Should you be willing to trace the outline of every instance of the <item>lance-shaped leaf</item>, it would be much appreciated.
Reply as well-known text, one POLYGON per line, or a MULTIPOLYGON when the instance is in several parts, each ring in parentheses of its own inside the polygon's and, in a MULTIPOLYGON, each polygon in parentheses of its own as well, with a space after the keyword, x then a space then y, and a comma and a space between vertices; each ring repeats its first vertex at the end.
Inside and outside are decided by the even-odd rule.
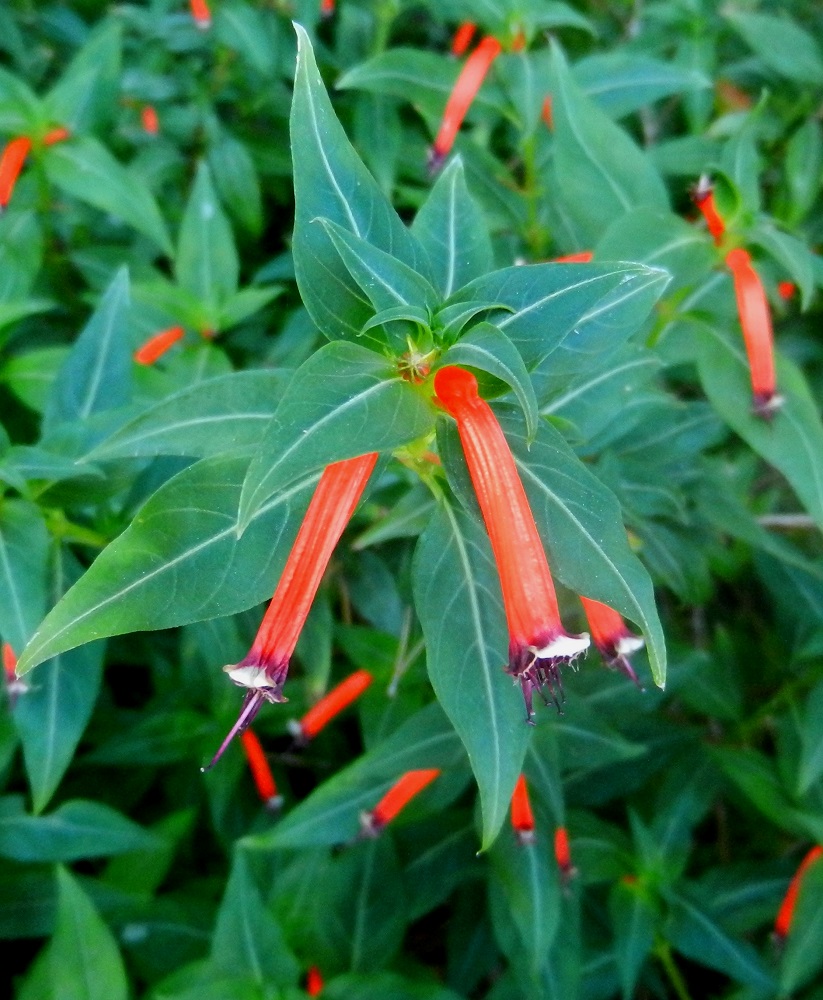
POLYGON ((19 655, 33 633, 46 608, 49 535, 41 514, 35 505, 23 500, 9 500, 0 505, 0 636, 19 655))
POLYGON ((274 496, 256 512, 244 537, 237 539, 236 514, 247 458, 212 458, 195 464, 168 481, 147 501, 127 530, 110 544, 44 620, 17 665, 23 673, 44 660, 96 638, 143 630, 166 628, 244 611, 270 597, 318 475, 309 476, 274 496))
POLYGON ((310 40, 304 29, 297 25, 298 53, 290 126, 295 186, 295 227, 293 245, 295 272, 301 296, 318 329, 331 339, 355 339, 373 311, 336 250, 324 228, 310 223, 322 216, 426 275, 425 255, 414 240, 351 145, 334 112, 316 66, 310 40))
POLYGON ((49 180, 64 191, 84 202, 115 216, 156 243, 165 254, 172 255, 171 242, 164 222, 155 200, 145 183, 122 166, 99 141, 89 136, 83 136, 66 143, 60 143, 48 148, 42 158, 49 180))
POLYGON ((584 369, 603 354, 616 349, 643 323, 668 282, 668 272, 635 264, 563 264, 550 263, 501 269, 475 280, 453 296, 449 312, 459 303, 476 301, 505 304, 508 310, 488 317, 514 343, 529 370, 539 367, 554 376, 584 369))
POLYGON ((164 455, 184 455, 204 457, 222 454, 236 455, 255 446, 259 442, 275 411, 276 406, 291 373, 269 369, 230 373, 197 383, 169 396, 126 424, 95 448, 87 459, 91 461, 128 457, 164 455))
POLYGON ((446 500, 440 503, 431 522, 417 544, 413 566, 415 605, 426 638, 428 672, 439 700, 463 741, 479 787, 483 820, 482 846, 484 850, 492 844, 507 814, 512 793, 521 769, 531 730, 525 722, 521 696, 504 673, 508 641, 498 577, 487 536, 481 525, 446 500))
POLYGON ((119 270, 104 294, 97 308, 83 329, 58 372, 46 410, 45 425, 48 430, 61 422, 83 420, 100 411, 124 405, 131 399, 132 356, 128 332, 129 284, 128 270, 124 267, 119 270))
POLYGON ((338 341, 321 348, 298 369, 283 396, 250 466, 242 494, 238 522, 243 530, 251 517, 274 491, 286 485, 298 476, 331 463, 375 451, 389 451, 430 432, 434 424, 434 410, 410 383, 404 380, 384 357, 357 345, 338 341))
POLYGON ((749 370, 743 343, 716 325, 701 324, 699 335, 698 371, 703 388, 720 417, 758 453, 784 475, 806 509, 818 525, 823 529, 823 425, 817 405, 800 370, 786 358, 776 356, 777 391, 785 400, 769 423, 752 414, 749 370))
POLYGON ((508 338, 496 327, 489 323, 481 323, 471 329, 468 334, 446 352, 442 359, 442 364, 464 365, 485 371, 506 383, 515 394, 523 410, 530 439, 536 433, 538 414, 537 400, 530 378, 520 354, 508 338))
POLYGON ((462 160, 458 156, 453 158, 439 176, 427 199, 415 217, 411 230, 428 254, 439 290, 445 299, 473 279, 487 273, 493 267, 493 256, 487 222, 481 210, 468 191, 462 160))
POLYGON ((74 57, 66 70, 44 99, 44 116, 52 122, 68 128, 74 133, 91 131, 102 126, 115 112, 119 87, 122 40, 122 27, 118 20, 111 18, 102 22, 74 57))
POLYGON ((657 912, 645 889, 636 883, 628 883, 621 880, 612 887, 609 897, 609 907, 615 939, 614 953, 619 972, 624 999, 633 997, 643 965, 653 948, 656 927, 659 919, 657 912))

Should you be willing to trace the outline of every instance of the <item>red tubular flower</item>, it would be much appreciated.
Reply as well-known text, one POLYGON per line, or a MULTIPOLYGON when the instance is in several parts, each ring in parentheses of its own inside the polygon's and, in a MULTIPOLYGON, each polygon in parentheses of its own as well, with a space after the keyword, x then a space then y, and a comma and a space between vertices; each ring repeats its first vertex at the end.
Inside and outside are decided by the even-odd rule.
POLYGON ((797 287, 795 283, 791 281, 786 280, 778 282, 777 289, 778 295, 785 301, 789 300, 797 293, 797 287))
POLYGON ((284 568, 281 578, 248 654, 242 661, 223 668, 234 683, 247 689, 240 715, 208 766, 213 766, 236 734, 243 731, 251 723, 264 702, 281 703, 287 700, 282 693, 292 654, 333 551, 358 502, 377 460, 377 453, 372 453, 328 465, 319 481, 284 568))
POLYGON ((2 656, 3 668, 7 692, 11 706, 13 707, 19 695, 24 694, 29 690, 28 685, 21 679, 16 676, 17 657, 13 649, 9 643, 3 641, 2 646, 2 656))
POLYGON ((299 722, 293 724, 294 735, 302 742, 307 742, 316 736, 329 722, 363 694, 373 681, 373 675, 363 668, 351 674, 316 703, 302 718, 299 722))
POLYGON ((144 365, 152 365, 178 341, 184 337, 184 329, 180 326, 173 326, 154 335, 141 346, 134 354, 134 360, 138 363, 144 365))
POLYGON ((553 262, 562 263, 586 263, 591 261, 593 257, 593 251, 587 250, 554 257, 553 262))
POLYGON ((276 784, 265 753, 257 735, 248 727, 241 733, 241 742, 259 797, 267 809, 274 810, 278 809, 282 803, 282 797, 278 794, 276 784))
POLYGON ((547 95, 543 100, 541 112, 541 117, 544 123, 551 132, 554 128, 553 117, 553 110, 552 99, 550 95, 547 95))
POLYGON ((512 454, 499 423, 489 405, 479 397, 476 377, 455 365, 437 371, 434 382, 436 396, 456 421, 467 464, 495 556, 509 631, 509 661, 506 671, 519 680, 523 691, 529 723, 533 718, 532 698, 534 691, 548 687, 556 703, 562 690, 559 666, 571 662, 589 646, 589 634, 571 635, 564 630, 560 618, 555 589, 545 553, 512 454))
POLYGON ((591 633, 592 640, 598 649, 606 664, 611 668, 620 670, 640 688, 640 683, 628 657, 644 646, 644 639, 635 635, 629 630, 620 614, 608 605, 580 596, 586 614, 591 633))
POLYGON ((574 868, 571 859, 568 836, 566 828, 561 826, 556 829, 554 840, 554 848, 555 858, 561 873, 562 879, 567 880, 574 874, 574 868))
POLYGON ((788 888, 780 907, 775 921, 774 930, 775 936, 780 943, 784 942, 790 930, 803 877, 810 866, 823 855, 823 847, 815 846, 805 855, 791 880, 788 888))
POLYGON ((306 985, 306 993, 311 997, 320 996, 324 987, 324 982, 318 966, 311 966, 307 972, 306 985))
POLYGON ((439 169, 452 147, 457 133, 485 77, 493 62, 502 50, 500 43, 493 36, 487 36, 481 40, 477 47, 465 62, 447 102, 440 128, 434 141, 430 155, 430 169, 434 172, 439 169))
POLYGON ((141 124, 144 131, 150 135, 158 135, 160 127, 159 122, 159 117, 155 108, 151 105, 145 105, 141 110, 141 124))
POLYGON ((510 813, 511 823, 520 844, 533 843, 534 837, 535 824, 525 776, 521 773, 516 783, 511 802, 510 813))
POLYGON ((369 836, 375 836, 406 807, 409 802, 440 775, 440 769, 433 768, 408 771, 391 787, 371 812, 362 814, 361 819, 363 833, 369 836))
POLYGON ((18 178, 31 147, 31 142, 28 137, 22 136, 10 140, 4 149, 0 162, 0 210, 4 209, 9 203, 18 178))
POLYGON ((71 133, 69 129, 64 127, 56 127, 45 134, 42 141, 44 146, 50 146, 71 138, 71 133))
POLYGON ((459 57, 463 55, 470 45, 476 31, 476 24, 467 21, 460 24, 453 37, 451 45, 451 51, 452 55, 459 57))
POLYGON ((207 30, 211 25, 211 15, 208 0, 190 0, 190 9, 192 17, 197 27, 202 30, 207 30))
POLYGON ((739 318, 743 333, 750 370, 754 410, 760 417, 769 418, 782 402, 776 391, 776 378, 774 362, 771 313, 761 279, 752 265, 750 255, 740 247, 727 253, 725 260, 733 278, 739 318))
POLYGON ((334 15, 336 4, 335 0, 321 0, 320 8, 321 16, 324 18, 328 18, 334 15))
POLYGON ((707 177, 702 177, 692 194, 694 202, 705 219, 709 232, 712 236, 716 245, 720 245, 725 231, 725 223, 717 211, 714 200, 712 187, 707 177))

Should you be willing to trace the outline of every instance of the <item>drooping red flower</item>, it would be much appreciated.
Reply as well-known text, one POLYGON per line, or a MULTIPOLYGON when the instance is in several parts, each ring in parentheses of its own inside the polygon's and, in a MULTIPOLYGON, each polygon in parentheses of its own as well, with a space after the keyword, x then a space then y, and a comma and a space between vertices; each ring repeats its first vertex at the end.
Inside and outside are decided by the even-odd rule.
POLYGON ((587 263, 591 261, 593 257, 593 251, 585 250, 559 256, 552 259, 554 263, 587 263))
POLYGON ((6 208, 10 201, 18 178, 27 157, 31 149, 31 141, 26 135, 9 140, 0 157, 0 210, 6 208))
POLYGON ((60 126, 52 129, 44 135, 42 142, 44 146, 51 146, 71 138, 71 132, 68 128, 60 126))
POLYGON ((574 875, 574 869, 571 858, 568 834, 566 828, 562 826, 556 829, 554 840, 554 848, 555 858, 563 880, 566 881, 574 875))
POLYGON ((308 969, 306 980, 306 993, 311 997, 320 996, 324 987, 324 981, 318 966, 313 966, 308 969))
POLYGON ((28 685, 21 679, 16 676, 17 656, 9 643, 2 642, 2 660, 6 689, 10 704, 13 708, 19 696, 26 693, 29 689, 28 685))
POLYGON ((572 661, 589 647, 589 634, 574 635, 567 633, 562 626, 553 580, 537 528, 508 443, 491 408, 478 394, 477 380, 470 372, 455 366, 447 366, 436 372, 434 383, 436 396, 456 421, 467 465, 496 560, 509 632, 509 662, 506 671, 520 681, 526 706, 528 722, 533 720, 533 693, 548 687, 555 701, 562 692, 559 667, 572 661))
POLYGON ((264 702, 281 703, 286 701, 282 691, 288 672, 290 659, 333 551, 360 498, 377 460, 377 453, 369 454, 327 465, 319 481, 286 563, 278 585, 247 656, 237 664, 227 665, 224 669, 234 683, 247 689, 240 715, 208 766, 213 766, 234 737, 251 723, 264 702))
POLYGON ((531 843, 534 839, 535 823, 525 776, 521 773, 517 781, 512 797, 510 811, 511 824, 516 836, 521 844, 531 843))
POLYGON ((816 846, 809 850, 802 860, 790 882, 789 886, 780 906, 774 925, 774 933, 777 940, 781 943, 785 940, 790 931, 795 909, 803 878, 810 866, 823 856, 823 846, 816 846))
POLYGON ((628 657, 644 646, 644 639, 632 633, 619 613, 607 605, 581 596, 582 602, 591 633, 592 640, 598 649, 607 666, 621 671, 639 687, 640 683, 628 657))
POLYGON ((720 245, 725 231, 725 223, 717 210, 715 203, 713 189, 708 177, 702 177, 692 192, 693 201, 705 219, 709 232, 712 236, 716 245, 720 245))
POLYGON ((299 741, 306 742, 312 739, 334 718, 364 693, 373 681, 373 675, 363 668, 351 674, 319 700, 300 720, 293 725, 293 733, 299 741))
POLYGON ((197 27, 202 30, 207 30, 211 25, 211 13, 208 0, 189 0, 191 15, 197 27))
POLYGON ((241 742, 258 795, 266 808, 272 810, 278 809, 282 803, 282 798, 278 793, 276 783, 265 753, 259 739, 250 727, 241 732, 241 742))
POLYGON ((781 299, 787 301, 794 297, 797 291, 797 286, 794 282, 787 280, 778 282, 777 291, 781 299))
POLYGON ((727 254, 725 260, 733 278, 739 318, 743 334, 749 364, 754 410, 758 415, 768 419, 782 403, 782 398, 777 394, 771 311, 761 279, 751 262, 750 254, 742 248, 735 248, 727 254))
POLYGON ((430 169, 434 172, 438 170, 451 149, 458 131, 470 107, 492 64, 502 50, 500 43, 493 36, 485 36, 465 62, 449 97, 444 112, 440 127, 433 144, 430 155, 430 169))
POLYGON ((553 112, 553 104, 551 95, 546 95, 544 98, 541 109, 541 119, 550 131, 554 131, 553 112))
POLYGON ((143 130, 149 135, 153 136, 158 134, 160 129, 159 116, 153 105, 145 105, 141 110, 140 116, 143 130))
POLYGON ((465 53, 470 45, 476 31, 476 23, 467 21, 460 24, 453 37, 451 45, 451 51, 452 55, 459 57, 465 53))
POLYGON ((407 771, 389 790, 371 811, 361 815, 361 823, 364 835, 376 836, 407 806, 409 802, 440 775, 441 771, 437 768, 407 771))
POLYGON ((147 340, 134 354, 134 360, 141 365, 152 365, 178 341, 184 337, 184 331, 183 327, 176 325, 157 333, 147 340))
POLYGON ((336 6, 336 0, 321 0, 320 8, 321 16, 324 18, 329 18, 334 14, 336 6))

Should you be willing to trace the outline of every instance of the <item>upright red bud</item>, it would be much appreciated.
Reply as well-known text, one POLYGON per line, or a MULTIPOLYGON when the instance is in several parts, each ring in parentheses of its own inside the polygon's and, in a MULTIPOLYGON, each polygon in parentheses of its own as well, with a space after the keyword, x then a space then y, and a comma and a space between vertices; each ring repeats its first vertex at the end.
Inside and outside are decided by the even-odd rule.
POLYGON ((775 921, 774 930, 775 936, 780 944, 785 940, 790 930, 803 877, 810 866, 823 856, 823 846, 816 846, 809 850, 802 860, 790 882, 789 886, 781 904, 775 921))
POLYGON ((5 147, 0 158, 0 210, 6 208, 10 201, 18 178, 27 157, 31 149, 31 142, 28 137, 22 136, 10 140, 5 147))
POLYGON ((324 987, 324 982, 320 971, 317 966, 313 966, 308 969, 306 980, 306 993, 311 997, 320 996, 324 987))
POLYGON ((180 326, 173 326, 154 335, 145 342, 134 354, 134 359, 137 363, 148 366, 153 364, 163 355, 178 341, 184 337, 184 329, 180 326))
POLYGON ((476 31, 476 23, 467 21, 460 24, 453 37, 451 45, 451 51, 452 55, 459 57, 463 55, 470 45, 476 31))
POLYGON ((373 675, 363 668, 351 674, 316 703, 293 727, 294 735, 301 741, 305 742, 312 739, 334 718, 364 693, 373 681, 373 675))
POLYGON ((238 663, 225 666, 224 670, 235 684, 247 690, 239 717, 208 766, 213 766, 234 737, 251 723, 264 702, 281 703, 287 700, 282 693, 292 654, 333 551, 360 498, 377 460, 377 453, 369 454, 327 465, 318 483, 272 599, 248 655, 238 663))
POLYGON ((558 705, 558 694, 562 694, 559 666, 572 662, 589 647, 589 634, 571 635, 562 627, 554 585, 546 556, 511 450, 493 411, 479 395, 476 377, 466 370, 448 365, 436 373, 434 383, 436 396, 456 422, 468 468, 490 540, 499 575, 509 634, 509 662, 506 671, 521 682, 529 723, 533 718, 533 693, 547 687, 558 705))
POLYGON ((543 101, 541 111, 541 117, 544 123, 550 131, 554 131, 552 96, 546 95, 543 101))
POLYGON ((572 877, 575 871, 571 860, 570 848, 567 831, 565 827, 561 826, 556 829, 554 840, 554 848, 555 858, 563 880, 565 881, 572 877))
POLYGON ((521 773, 518 778, 512 797, 510 811, 511 824, 516 835, 521 844, 531 843, 534 839, 535 824, 525 776, 521 773))
POLYGON ((17 658, 13 649, 9 643, 3 641, 2 646, 2 659, 5 682, 10 704, 13 707, 19 695, 24 694, 29 690, 28 685, 21 679, 17 678, 16 674, 17 658))
POLYGON ((644 646, 643 638, 635 635, 629 630, 620 614, 607 605, 581 596, 581 600, 589 624, 592 640, 598 649, 606 664, 611 668, 620 670, 640 688, 640 683, 628 657, 644 646))
POLYGON ((334 14, 336 5, 336 0, 321 0, 320 8, 321 16, 324 18, 329 18, 334 14))
POLYGON ((743 248, 735 248, 727 254, 725 260, 733 278, 739 318, 743 333, 749 363, 754 409, 758 415, 768 419, 781 404, 783 400, 777 394, 773 347, 773 334, 770 308, 761 279, 752 264, 750 255, 743 248))
POLYGON ((500 43, 493 36, 485 36, 465 62, 447 102, 440 128, 434 141, 430 156, 430 168, 433 172, 439 169, 452 147, 458 131, 490 67, 502 50, 500 43))
POLYGON ((797 291, 797 287, 795 283, 791 281, 786 280, 778 282, 777 291, 781 299, 787 301, 794 297, 797 291))
POLYGON ((404 809, 409 802, 440 775, 440 768, 407 771, 389 790, 370 813, 365 813, 360 817, 364 835, 375 836, 404 809))
POLYGON ((241 735, 241 742, 259 797, 267 809, 274 810, 278 809, 282 803, 282 797, 278 794, 275 781, 265 753, 257 735, 248 727, 241 735))
POLYGON ((211 12, 209 7, 208 0, 189 0, 191 15, 197 27, 202 30, 207 30, 211 25, 211 12))
POLYGON ((153 136, 158 134, 160 129, 159 117, 155 108, 151 105, 145 105, 141 110, 141 124, 144 131, 149 135, 153 136))

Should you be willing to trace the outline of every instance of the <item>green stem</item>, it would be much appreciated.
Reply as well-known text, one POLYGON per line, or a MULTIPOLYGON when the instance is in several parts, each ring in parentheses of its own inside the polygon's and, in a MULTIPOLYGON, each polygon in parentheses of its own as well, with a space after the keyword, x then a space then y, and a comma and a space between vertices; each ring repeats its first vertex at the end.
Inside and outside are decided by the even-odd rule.
POLYGON ((655 952, 679 1000, 691 1000, 690 993, 683 977, 675 962, 668 942, 660 940, 655 947, 655 952))

